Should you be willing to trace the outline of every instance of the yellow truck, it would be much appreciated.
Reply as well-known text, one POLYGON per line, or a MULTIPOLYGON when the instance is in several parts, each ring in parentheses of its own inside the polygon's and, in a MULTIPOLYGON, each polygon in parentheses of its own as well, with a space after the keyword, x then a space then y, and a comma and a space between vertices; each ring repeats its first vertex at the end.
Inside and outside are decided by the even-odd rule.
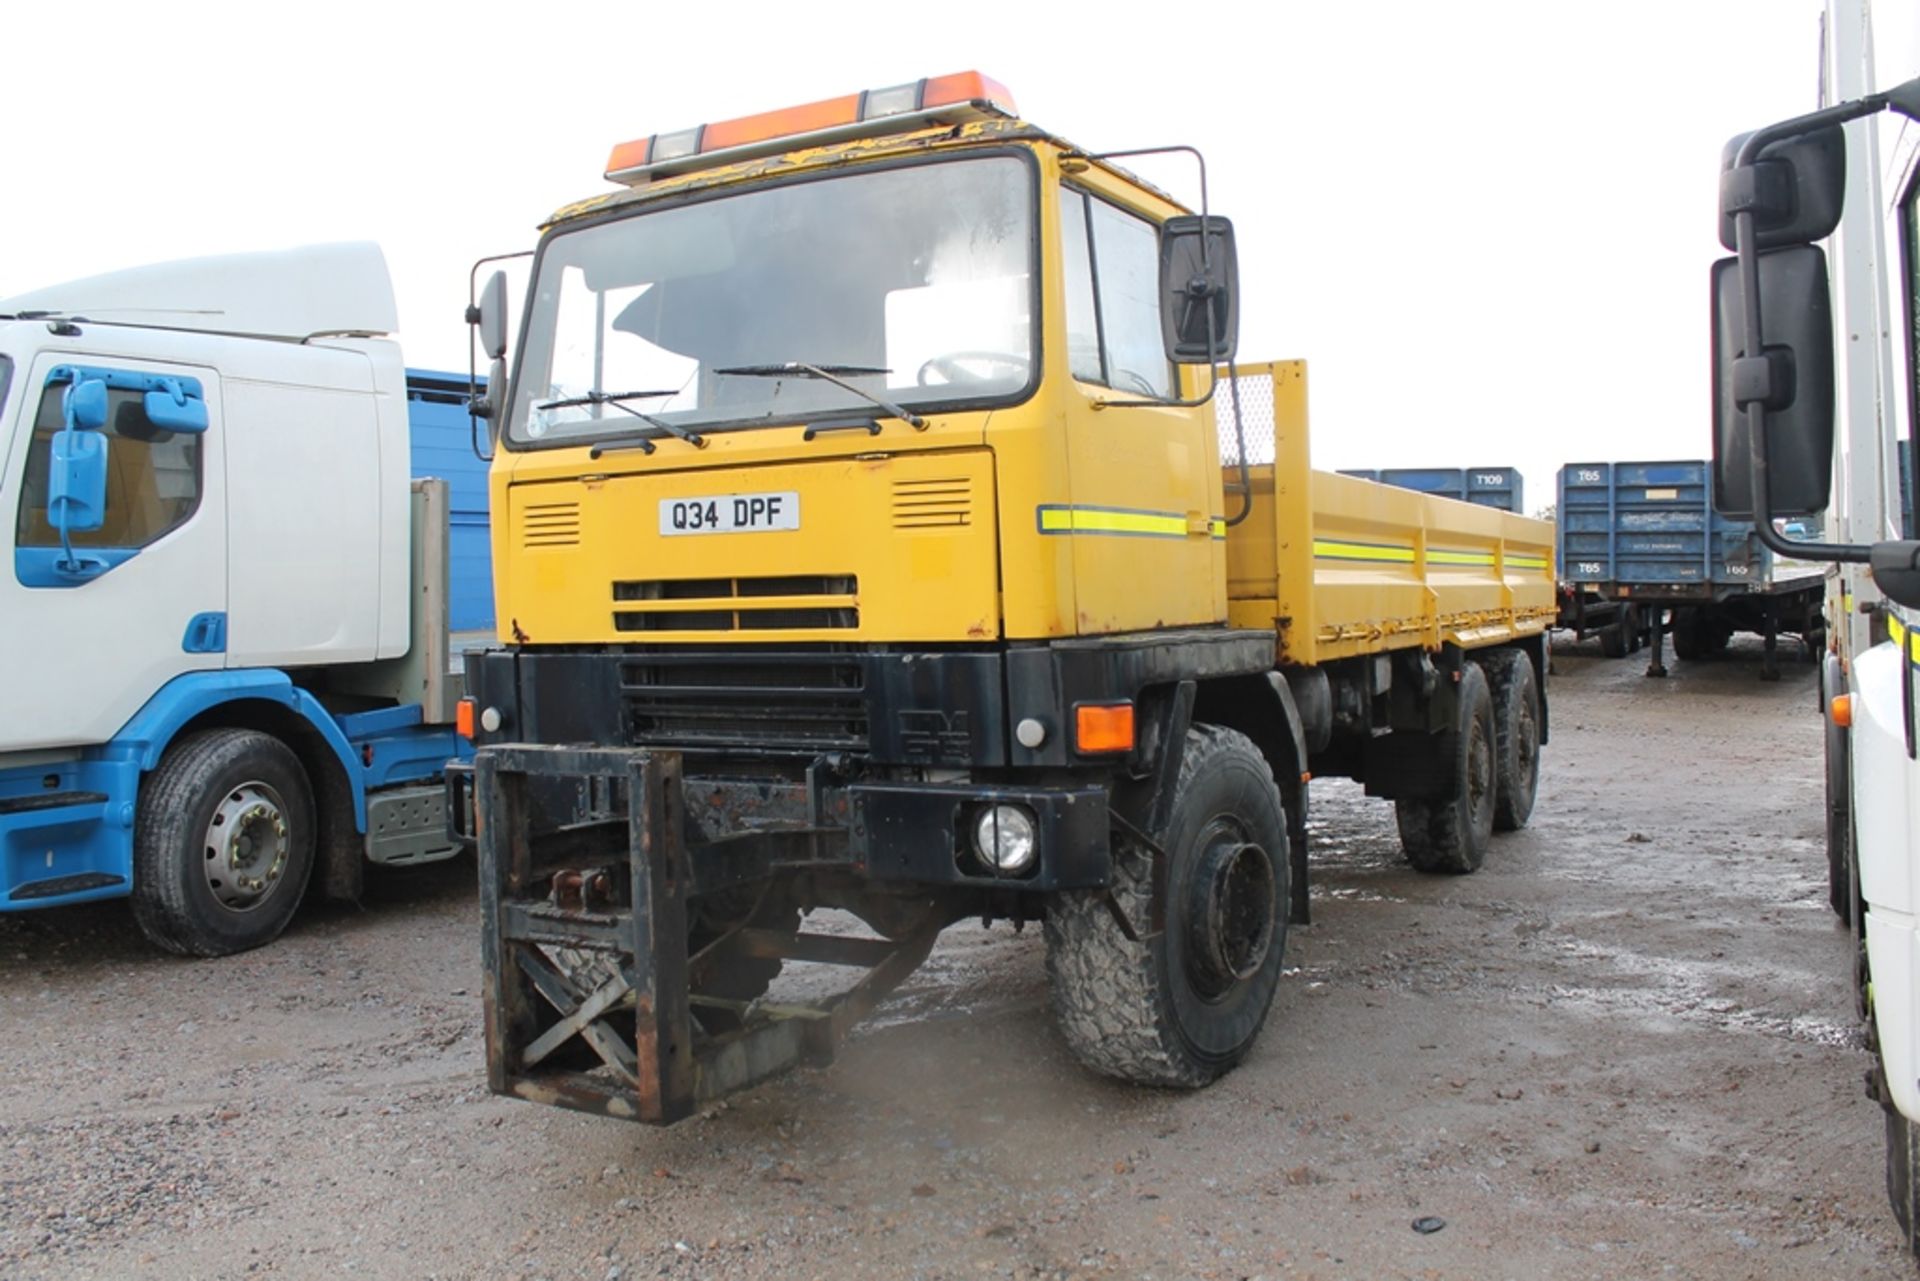
POLYGON ((1231 224, 1204 207, 1195 215, 1121 166, 1021 120, 998 83, 963 72, 621 144, 607 168, 619 190, 560 210, 543 230, 509 370, 503 279, 491 279, 471 313, 495 370, 477 404, 499 445, 490 478, 500 646, 469 655, 462 725, 478 750, 448 784, 482 867, 489 1084, 499 1093, 662 1124, 795 1065, 829 1060, 843 1032, 924 959, 941 929, 962 919, 1042 924, 1059 1027, 1092 1069, 1138 1083, 1198 1087, 1246 1055, 1275 997, 1288 927, 1308 916, 1308 778, 1346 775, 1394 802, 1406 857, 1427 872, 1472 872, 1495 832, 1527 821, 1546 727, 1544 634, 1556 611, 1550 524, 1309 469, 1304 364, 1235 365, 1238 287, 1231 224), (832 996, 803 1000, 772 984, 787 963, 844 967, 851 980, 832 996))

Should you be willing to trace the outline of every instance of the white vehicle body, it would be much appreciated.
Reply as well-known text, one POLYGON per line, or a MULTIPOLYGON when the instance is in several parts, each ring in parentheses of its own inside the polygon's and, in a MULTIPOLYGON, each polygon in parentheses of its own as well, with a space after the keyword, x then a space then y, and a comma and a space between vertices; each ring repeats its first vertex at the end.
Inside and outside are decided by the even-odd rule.
MULTIPOLYGON (((448 671, 446 483, 413 477, 410 382, 397 342, 392 287, 378 247, 362 243, 198 260, 100 276, 0 301, 0 520, 8 552, 0 577, 0 795, 0 912, 132 894, 142 926, 163 945, 201 954, 256 945, 277 933, 317 866, 333 893, 354 893, 360 859, 414 863, 455 853, 442 822, 441 770, 462 749, 449 724, 458 688, 448 671), (194 868, 188 889, 225 897, 207 919, 234 928, 157 937, 152 914, 178 908, 141 898, 160 818, 145 802, 157 779, 167 784, 170 810, 204 811, 206 860, 215 860, 221 829, 252 823, 224 880, 194 868), (92 525, 55 519, 72 480, 58 459, 71 449, 97 453, 106 476, 92 525), (218 800, 207 739, 224 735, 230 767, 261 773, 218 800), (99 392, 104 421, 82 425, 68 405, 85 387, 99 392), (248 852, 277 832, 279 856, 255 868, 248 852), (171 419, 155 395, 189 406, 189 420, 171 419)), ((200 834, 178 831, 166 839, 191 851, 200 834)))

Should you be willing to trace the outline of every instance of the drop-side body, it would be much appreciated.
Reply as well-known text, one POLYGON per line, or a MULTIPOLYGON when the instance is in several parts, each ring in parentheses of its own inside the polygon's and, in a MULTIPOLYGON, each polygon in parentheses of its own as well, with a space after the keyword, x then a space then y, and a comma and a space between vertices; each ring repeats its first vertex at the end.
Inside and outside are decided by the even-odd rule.
POLYGON ((1436 869, 1471 870, 1492 827, 1524 822, 1544 723, 1542 634, 1554 614, 1551 525, 1307 468, 1305 364, 1175 365, 1164 340, 1160 257, 1183 210, 1158 190, 981 101, 973 111, 851 139, 822 131, 752 155, 659 166, 628 190, 561 211, 536 257, 491 484, 499 648, 469 656, 468 685, 481 729, 474 769, 451 775, 460 813, 476 813, 487 934, 490 1075, 496 1091, 659 1122, 811 1057, 919 962, 941 927, 965 917, 1044 923, 1060 1025, 1090 1066, 1133 1080, 1196 1085, 1231 1067, 1250 1047, 1273 996, 1288 924, 1305 920, 1307 776, 1346 773, 1399 802, 1410 855, 1436 869), (842 998, 804 1008, 760 999, 783 960, 827 961, 865 972, 842 998), (802 933, 804 912, 850 910, 872 937, 802 933))
MULTIPOLYGON (((267 942, 286 923, 316 865, 331 894, 355 895, 363 861, 420 862, 458 851, 446 835, 439 779, 449 759, 466 751, 450 725, 458 693, 447 631, 447 484, 414 476, 414 459, 444 463, 446 451, 421 448, 446 436, 455 395, 446 376, 408 373, 392 340, 392 294, 378 250, 364 244, 173 264, 89 279, 0 303, 0 500, 10 545, 0 584, 0 671, 0 911, 133 895, 139 923, 164 946, 204 955, 267 942), (97 455, 91 500, 72 456, 97 455), (90 392, 100 399, 92 422, 69 411, 90 392)), ((472 623, 490 623, 484 600, 460 603, 472 623)), ((462 378, 458 428, 467 429, 462 378)))

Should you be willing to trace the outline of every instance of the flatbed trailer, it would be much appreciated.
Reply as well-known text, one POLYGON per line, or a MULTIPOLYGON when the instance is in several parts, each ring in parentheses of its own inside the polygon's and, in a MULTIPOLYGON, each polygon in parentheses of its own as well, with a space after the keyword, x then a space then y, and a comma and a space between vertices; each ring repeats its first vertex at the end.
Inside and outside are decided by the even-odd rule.
POLYGON ((1735 633, 1754 632, 1765 640, 1761 679, 1778 680, 1777 641, 1782 632, 1799 635, 1809 656, 1823 648, 1825 573, 1820 565, 1777 557, 1759 540, 1751 523, 1725 518, 1712 508, 1709 487, 1711 465, 1702 459, 1569 464, 1559 473, 1557 512, 1562 601, 1571 601, 1578 635, 1588 620, 1600 621, 1603 645, 1609 656, 1620 657, 1645 641, 1650 649, 1648 676, 1665 677, 1665 640, 1671 634, 1675 656, 1686 662, 1722 651, 1735 633))
MULTIPOLYGON (((1251 1047, 1277 991, 1288 928, 1307 919, 1309 777, 1342 774, 1393 801, 1406 858, 1427 873, 1470 873, 1531 810, 1546 722, 1544 635, 1554 615, 1551 524, 1308 468, 1305 364, 1234 365, 1233 232, 1217 215, 1195 216, 1121 167, 1016 118, 1003 88, 968 72, 620 145, 607 170, 626 189, 560 210, 542 238, 513 372, 489 380, 498 646, 467 659, 474 766, 449 772, 450 814, 471 814, 482 885, 489 1085, 496 1093, 663 1124, 799 1063, 828 1061, 844 1030, 916 967, 946 925, 969 918, 1041 925, 1061 1034, 1087 1067, 1132 1082, 1194 1088, 1228 1071, 1251 1047), (788 960, 845 966, 859 977, 832 998, 787 1001, 769 987, 788 960), (851 912, 869 936, 806 930, 814 909, 851 912)), ((504 281, 484 290, 477 318, 487 356, 505 362, 504 281)))

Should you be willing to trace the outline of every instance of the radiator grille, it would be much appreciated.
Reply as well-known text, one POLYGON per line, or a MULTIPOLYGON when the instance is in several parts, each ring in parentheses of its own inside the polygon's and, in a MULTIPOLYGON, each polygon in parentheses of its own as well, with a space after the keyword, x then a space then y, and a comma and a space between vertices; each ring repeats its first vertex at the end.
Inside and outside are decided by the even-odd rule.
POLYGON ((578 501, 527 504, 519 509, 522 546, 528 548, 560 547, 578 545, 580 536, 580 514, 578 501))
POLYGON ((637 744, 716 745, 814 751, 825 749, 865 750, 869 737, 863 674, 860 665, 831 654, 772 655, 701 652, 633 656, 620 664, 621 694, 630 741, 637 744))
POLYGON ((892 490, 892 521, 894 529, 909 530, 967 527, 972 524, 972 481, 965 476, 939 479, 908 479, 895 481, 892 490))
POLYGON ((617 580, 612 583, 613 625, 620 632, 695 631, 732 632, 857 629, 859 621, 857 577, 850 575, 791 575, 759 577, 658 580, 617 580))

